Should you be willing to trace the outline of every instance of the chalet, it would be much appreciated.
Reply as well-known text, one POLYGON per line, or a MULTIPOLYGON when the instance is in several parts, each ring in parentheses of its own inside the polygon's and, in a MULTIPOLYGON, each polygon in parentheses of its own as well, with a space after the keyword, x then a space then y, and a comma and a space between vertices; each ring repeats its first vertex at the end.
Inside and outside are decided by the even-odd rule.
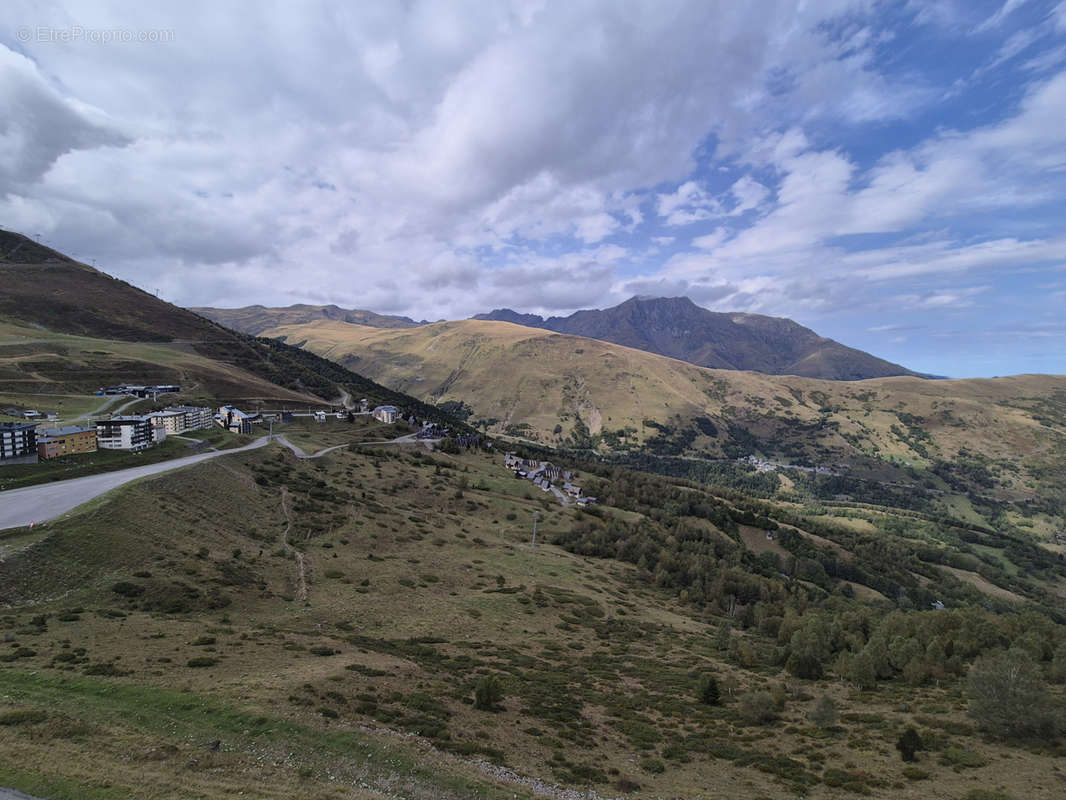
POLYGON ((0 424, 0 459, 4 464, 23 463, 36 463, 38 459, 36 427, 36 423, 16 422, 5 422, 0 424))
POLYGON ((215 423, 231 433, 252 434, 252 425, 261 422, 261 414, 248 414, 233 406, 224 405, 219 407, 218 413, 214 417, 215 423))
MULTIPOLYGON (((149 418, 145 416, 118 416, 96 421, 97 444, 100 449, 138 451, 145 449, 158 441, 156 429, 149 418)), ((166 438, 164 429, 162 438, 166 438)))
POLYGON ((95 427, 83 427, 69 426, 41 431, 37 438, 37 450, 39 459, 46 460, 73 454, 96 452, 98 448, 97 443, 97 431, 95 427))
POLYGON ((394 423, 400 414, 399 409, 393 405, 383 405, 375 407, 373 411, 373 417, 383 423, 390 424, 394 423))

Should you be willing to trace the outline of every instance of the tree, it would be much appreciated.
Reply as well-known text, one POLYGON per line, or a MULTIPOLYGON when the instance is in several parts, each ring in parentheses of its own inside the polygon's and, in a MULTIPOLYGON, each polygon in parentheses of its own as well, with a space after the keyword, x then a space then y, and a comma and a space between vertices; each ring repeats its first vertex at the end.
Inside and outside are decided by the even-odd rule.
POLYGON ((714 642, 716 649, 723 652, 728 651, 730 645, 731 633, 731 624, 729 620, 723 619, 720 623, 716 633, 714 642))
POLYGON ((719 704, 720 700, 720 689, 717 679, 712 675, 707 675, 700 681, 699 688, 699 695, 700 701, 704 704, 714 706, 719 704))
POLYGON ((901 755, 901 759, 906 762, 912 762, 916 760, 916 751, 921 750, 923 746, 920 736, 913 727, 908 727, 897 741, 896 746, 901 755))
POLYGON ((848 670, 847 677, 850 681, 860 688, 865 689, 873 688, 876 684, 877 676, 873 661, 869 653, 863 650, 852 659, 848 670))
POLYGON ((1039 668, 1027 651, 1020 649, 994 652, 977 659, 972 666, 967 679, 968 712, 986 731, 1008 738, 1017 738, 1054 732, 1055 720, 1049 709, 1046 685, 1039 668))
POLYGON ((475 686, 475 707, 481 710, 494 711, 499 703, 503 700, 504 696, 503 688, 497 677, 490 674, 479 679, 475 686))
POLYGON ((839 716, 834 701, 824 694, 807 714, 808 721, 819 728, 826 729, 831 727, 836 724, 839 716))

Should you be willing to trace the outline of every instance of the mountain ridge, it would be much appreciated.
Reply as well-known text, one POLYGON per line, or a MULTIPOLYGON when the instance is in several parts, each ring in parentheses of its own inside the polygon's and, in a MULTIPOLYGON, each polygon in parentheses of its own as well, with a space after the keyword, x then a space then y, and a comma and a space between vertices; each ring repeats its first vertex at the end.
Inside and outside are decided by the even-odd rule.
POLYGON ((321 319, 338 321, 380 328, 409 328, 428 323, 424 321, 418 322, 408 317, 382 314, 363 309, 346 309, 333 304, 324 305, 296 304, 285 307, 270 307, 257 304, 236 308, 191 307, 187 310, 244 334, 258 335, 270 328, 285 324, 301 324, 321 319))
POLYGON ((786 318, 736 312, 712 312, 697 305, 687 297, 659 298, 633 297, 617 306, 601 310, 582 310, 565 317, 554 316, 548 318, 502 309, 473 316, 473 320, 502 321, 610 342, 716 369, 750 370, 764 373, 849 381, 892 376, 930 377, 819 335, 814 331, 786 318))

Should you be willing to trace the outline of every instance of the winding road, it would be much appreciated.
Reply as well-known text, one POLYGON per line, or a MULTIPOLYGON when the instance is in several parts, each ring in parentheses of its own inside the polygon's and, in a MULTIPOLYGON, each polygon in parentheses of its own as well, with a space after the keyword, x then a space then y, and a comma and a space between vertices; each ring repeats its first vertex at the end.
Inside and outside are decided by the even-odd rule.
POLYGON ((105 493, 137 479, 188 466, 231 453, 236 453, 263 447, 269 442, 266 436, 242 447, 193 455, 147 465, 0 492, 0 530, 28 525, 52 520, 105 493))
MULTIPOLYGON (((207 452, 148 465, 0 492, 0 530, 27 526, 52 520, 116 488, 138 479, 193 465, 213 458, 263 447, 271 441, 269 436, 264 436, 243 447, 207 452)), ((303 459, 317 458, 336 450, 349 447, 348 443, 332 446, 310 454, 281 434, 276 434, 272 439, 291 450, 296 457, 303 459)), ((381 444, 405 443, 411 437, 400 437, 381 444)))

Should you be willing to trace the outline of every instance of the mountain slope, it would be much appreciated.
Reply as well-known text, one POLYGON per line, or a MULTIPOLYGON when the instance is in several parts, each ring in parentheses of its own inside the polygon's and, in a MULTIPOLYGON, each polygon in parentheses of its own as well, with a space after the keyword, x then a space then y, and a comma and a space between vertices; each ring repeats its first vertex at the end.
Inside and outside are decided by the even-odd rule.
POLYGON ((683 360, 701 366, 723 369, 750 370, 772 374, 785 374, 836 380, 859 380, 868 378, 918 374, 903 367, 823 337, 789 319, 752 314, 711 312, 696 305, 686 297, 642 299, 634 297, 615 307, 602 310, 579 311, 567 317, 542 318, 505 309, 475 316, 476 320, 506 321, 615 343, 683 360))
POLYGON ((281 325, 306 323, 322 319, 340 321, 380 328, 409 328, 421 324, 407 317, 383 315, 368 310, 344 309, 334 305, 319 306, 302 304, 298 304, 286 307, 266 307, 257 305, 235 308, 191 307, 190 311, 234 330, 257 336, 265 330, 281 325))
POLYGON ((463 401, 487 429, 557 446, 598 447, 600 451, 725 458, 756 454, 787 462, 888 473, 916 467, 941 470, 950 476, 972 472, 1010 496, 1030 496, 1041 487, 1058 496, 1054 486, 1066 463, 1066 376, 1016 376, 1011 378, 938 381, 899 377, 843 382, 704 368, 632 348, 500 322, 466 320, 391 331, 326 321, 267 331, 428 402, 463 401))
POLYGON ((310 352, 233 331, 74 260, 16 233, 0 230, 0 326, 0 392, 91 392, 104 383, 159 381, 180 381, 184 391, 219 400, 260 400, 290 403, 328 403, 344 395, 397 405, 429 418, 451 419, 437 409, 370 381, 310 352))

